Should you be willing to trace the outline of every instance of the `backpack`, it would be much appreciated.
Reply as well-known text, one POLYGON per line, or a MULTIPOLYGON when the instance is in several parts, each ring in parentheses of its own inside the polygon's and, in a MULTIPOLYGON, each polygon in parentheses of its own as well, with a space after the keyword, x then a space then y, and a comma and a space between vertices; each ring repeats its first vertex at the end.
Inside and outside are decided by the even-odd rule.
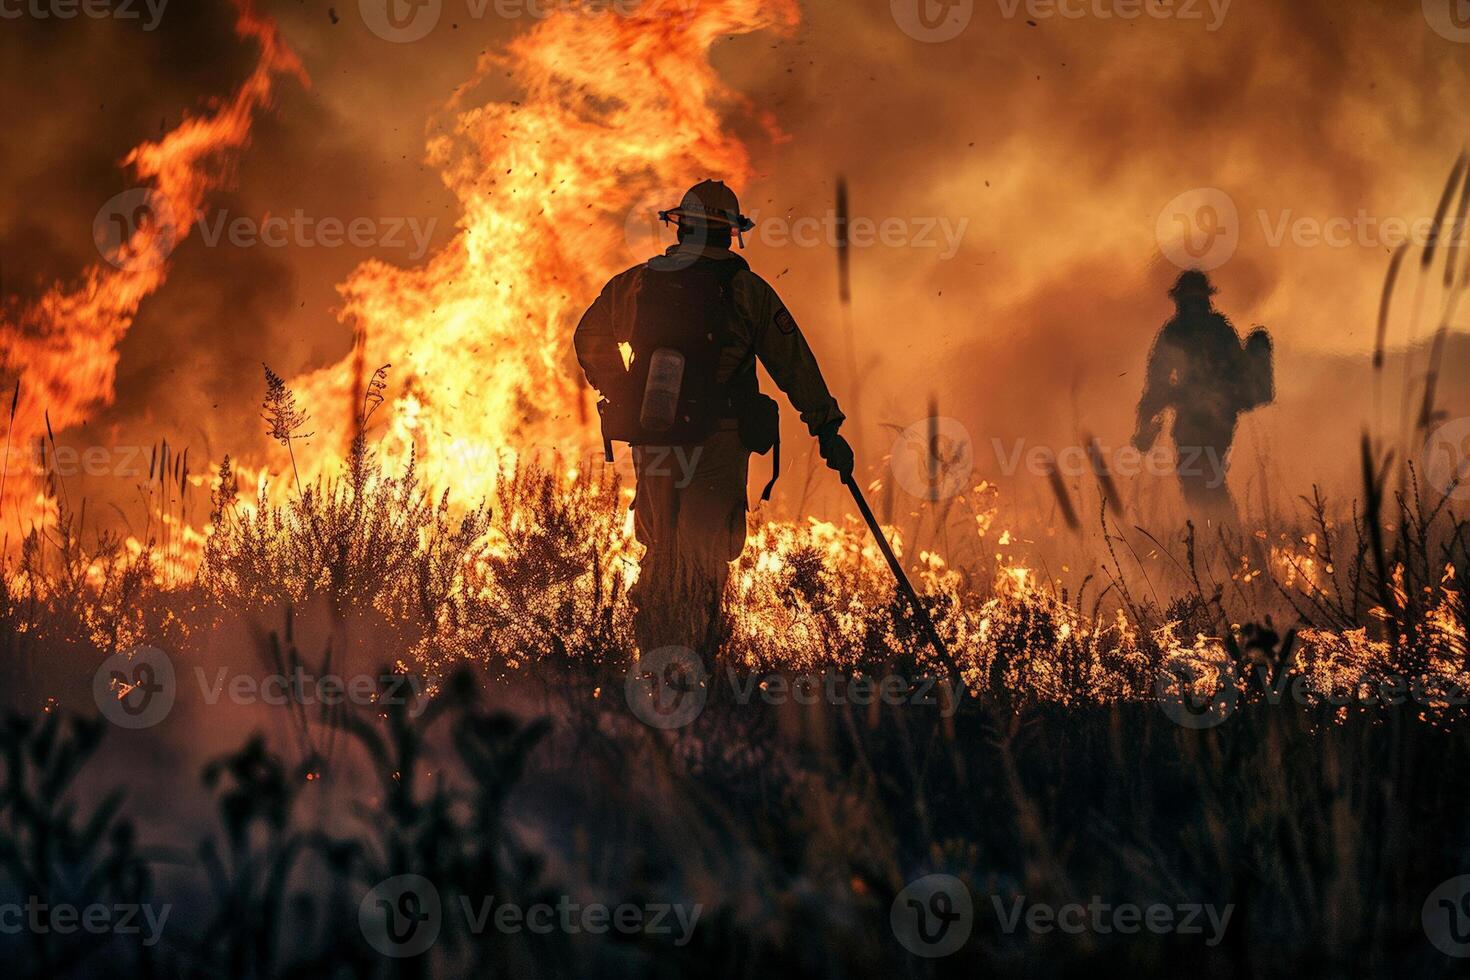
POLYGON ((722 420, 734 418, 731 385, 718 383, 721 352, 731 343, 730 319, 734 303, 731 285, 734 275, 748 267, 741 259, 720 261, 701 258, 689 266, 669 269, 650 264, 643 268, 636 297, 634 321, 628 339, 632 354, 623 395, 611 409, 610 438, 636 445, 692 445, 703 441, 714 432, 722 420), (682 357, 682 376, 677 379, 678 395, 671 426, 651 430, 640 417, 656 352, 671 351, 682 357))
POLYGON ((730 318, 734 315, 733 278, 749 266, 736 257, 722 260, 703 258, 673 269, 644 265, 635 299, 635 316, 628 340, 633 353, 622 390, 612 402, 599 402, 606 458, 611 459, 611 440, 637 445, 696 445, 712 435, 723 421, 734 419, 742 445, 761 456, 775 449, 772 475, 761 496, 767 501, 780 473, 779 412, 777 402, 760 392, 754 370, 741 373, 722 384, 718 381, 721 355, 731 342, 730 318), (683 361, 672 425, 655 430, 646 427, 641 418, 652 372, 657 385, 664 352, 673 352, 683 361))
POLYGON ((1244 344, 1243 375, 1241 381, 1240 408, 1243 412, 1272 402, 1275 396, 1274 373, 1272 359, 1272 343, 1268 332, 1263 328, 1256 328, 1249 336, 1244 344))

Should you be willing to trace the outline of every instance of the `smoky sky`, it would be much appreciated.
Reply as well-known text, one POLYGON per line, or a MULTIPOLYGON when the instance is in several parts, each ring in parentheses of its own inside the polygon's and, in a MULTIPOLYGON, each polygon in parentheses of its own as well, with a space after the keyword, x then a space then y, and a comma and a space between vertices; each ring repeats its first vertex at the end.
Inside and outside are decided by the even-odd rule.
POLYGON ((144 30, 139 21, 80 17, 69 19, 24 17, 4 19, 0 37, 0 81, 7 96, 0 103, 0 151, 5 177, 0 183, 0 248, 5 256, 6 294, 22 294, 74 276, 97 256, 91 238, 91 218, 106 198, 132 185, 117 164, 140 141, 160 136, 178 124, 184 112, 200 109, 209 99, 227 96, 255 64, 255 53, 234 37, 234 8, 218 2, 171 5, 154 30, 144 30))
MULTIPOLYGON (((830 217, 837 176, 848 179, 854 217, 904 224, 895 241, 853 248, 853 354, 837 296, 834 242, 753 235, 745 256, 783 295, 817 351, 839 400, 864 406, 853 427, 875 457, 899 428, 924 416, 931 400, 972 431, 980 474, 997 478, 992 441, 1063 445, 1086 432, 1117 446, 1128 438, 1149 344, 1171 310, 1165 292, 1179 268, 1161 253, 1155 222, 1173 197, 1196 188, 1219 188, 1239 210, 1239 245, 1215 271, 1220 304, 1242 331, 1265 324, 1277 340, 1279 400, 1242 431, 1244 451, 1267 450, 1283 493, 1331 471, 1351 475, 1357 429, 1372 412, 1364 397, 1379 287, 1391 248, 1360 230, 1342 247, 1271 241, 1282 222, 1356 216, 1416 218, 1432 210, 1450 164, 1465 142, 1470 47, 1432 31, 1418 3, 1194 3, 1198 17, 1124 19, 1110 2, 1076 5, 976 3, 968 27, 950 42, 925 44, 899 30, 889 2, 807 2, 791 35, 764 33, 718 41, 712 60, 749 105, 730 109, 729 125, 748 140, 758 178, 741 192, 746 209, 781 227, 830 217), (764 113, 783 134, 773 140, 758 122, 764 113)), ((127 19, 9 19, 0 24, 0 260, 5 294, 13 301, 72 278, 96 257, 90 225, 99 205, 130 184, 118 161, 132 148, 229 94, 256 61, 253 45, 234 36, 235 7, 221 0, 172 0, 154 31, 127 19)), ((425 134, 479 55, 529 27, 529 16, 474 15, 464 0, 445 0, 445 15, 426 39, 396 45, 367 30, 355 0, 262 2, 303 61, 310 85, 283 79, 211 209, 258 220, 266 215, 415 220, 439 247, 454 233, 455 202, 425 158, 425 134)), ((257 448, 260 361, 288 375, 341 359, 351 338, 336 316, 336 285, 367 257, 407 266, 420 260, 408 246, 209 246, 197 230, 176 254, 168 282, 144 303, 121 349, 116 403, 93 420, 97 438, 143 443, 165 435, 215 456, 257 448)), ((1453 375, 1445 399, 1453 413, 1470 409, 1453 375)), ((1045 484, 1019 479, 1017 499, 1045 498, 1045 484)), ((1392 340, 1410 342, 1406 323, 1396 319, 1392 340)))

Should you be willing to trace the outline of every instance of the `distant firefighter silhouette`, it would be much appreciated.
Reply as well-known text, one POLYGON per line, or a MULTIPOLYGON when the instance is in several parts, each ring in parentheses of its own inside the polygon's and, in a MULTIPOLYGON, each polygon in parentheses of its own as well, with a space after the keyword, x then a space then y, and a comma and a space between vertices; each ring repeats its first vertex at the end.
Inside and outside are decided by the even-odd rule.
POLYGON ((838 431, 844 419, 795 320, 773 288, 731 251, 732 239, 753 227, 732 191, 721 182, 707 180, 690 189, 679 206, 659 214, 663 220, 676 222, 678 242, 665 252, 613 278, 584 315, 574 335, 576 354, 588 380, 603 398, 598 406, 609 460, 613 440, 631 444, 636 481, 635 534, 645 549, 633 594, 635 634, 642 654, 663 646, 683 646, 704 654, 718 643, 720 599, 730 571, 746 540, 747 477, 750 454, 776 451, 773 469, 779 467, 779 422, 777 402, 760 392, 756 372, 757 359, 796 407, 830 468, 849 475, 854 465, 852 449, 838 431))
POLYGON ((1254 330, 1243 345, 1229 319, 1212 306, 1215 288, 1204 272, 1189 270, 1180 275, 1169 293, 1176 305, 1175 315, 1163 326, 1150 355, 1145 388, 1138 407, 1134 446, 1147 453, 1157 440, 1165 410, 1173 410, 1172 436, 1176 452, 1176 467, 1186 505, 1195 515, 1219 519, 1233 514, 1226 478, 1230 450, 1239 414, 1274 400, 1271 338, 1263 328, 1254 330))

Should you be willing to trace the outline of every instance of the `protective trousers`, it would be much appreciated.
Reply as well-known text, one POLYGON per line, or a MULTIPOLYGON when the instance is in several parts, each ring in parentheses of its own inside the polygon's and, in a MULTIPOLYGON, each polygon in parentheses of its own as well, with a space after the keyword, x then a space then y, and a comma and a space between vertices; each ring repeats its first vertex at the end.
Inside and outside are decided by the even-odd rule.
POLYGON ((732 562, 739 556, 746 540, 746 498, 749 455, 734 430, 719 430, 699 445, 678 447, 634 446, 633 457, 636 477, 635 530, 638 541, 646 548, 633 591, 635 635, 642 653, 672 644, 689 647, 709 662, 719 641, 721 628, 720 603, 732 562))

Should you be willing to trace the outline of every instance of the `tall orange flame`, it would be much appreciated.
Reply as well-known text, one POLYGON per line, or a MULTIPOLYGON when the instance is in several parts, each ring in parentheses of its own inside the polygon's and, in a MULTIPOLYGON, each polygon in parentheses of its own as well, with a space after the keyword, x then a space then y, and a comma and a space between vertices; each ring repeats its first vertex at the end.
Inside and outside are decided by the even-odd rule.
POLYGON ((376 260, 365 262, 339 288, 345 302, 339 315, 357 331, 359 349, 343 361, 294 380, 327 443, 312 454, 333 463, 350 440, 355 411, 327 419, 324 406, 350 406, 364 366, 394 365, 381 452, 391 462, 415 451, 431 484, 455 487, 465 499, 489 492, 499 467, 530 446, 550 446, 573 454, 595 444, 586 392, 569 351, 575 321, 605 279, 637 259, 624 230, 641 216, 634 205, 674 193, 701 177, 716 176, 741 186, 752 176, 746 147, 727 130, 721 113, 749 107, 718 78, 708 60, 711 45, 722 36, 796 24, 795 0, 653 0, 627 16, 570 9, 551 15, 499 53, 483 55, 473 76, 450 98, 447 125, 430 137, 427 154, 462 207, 454 239, 420 268, 404 269, 376 260), (475 92, 488 78, 507 75, 524 93, 519 101, 476 103, 475 92))
MULTIPOLYGON (((258 65, 229 99, 208 115, 189 117, 160 140, 140 143, 120 162, 137 176, 139 188, 120 194, 101 209, 95 233, 105 259, 85 268, 78 283, 58 283, 29 305, 9 302, 0 316, 0 376, 21 381, 21 399, 9 433, 12 445, 20 447, 44 432, 44 414, 58 430, 84 421, 88 413, 113 402, 119 343, 131 326, 140 304, 167 281, 171 251, 189 234, 208 195, 226 183, 235 155, 249 143, 253 114, 270 103, 276 74, 290 74, 308 83, 298 58, 282 41, 273 22, 256 15, 250 0, 240 0, 235 33, 260 45, 258 65)), ((8 512, 34 488, 12 472, 2 507, 8 512)))

